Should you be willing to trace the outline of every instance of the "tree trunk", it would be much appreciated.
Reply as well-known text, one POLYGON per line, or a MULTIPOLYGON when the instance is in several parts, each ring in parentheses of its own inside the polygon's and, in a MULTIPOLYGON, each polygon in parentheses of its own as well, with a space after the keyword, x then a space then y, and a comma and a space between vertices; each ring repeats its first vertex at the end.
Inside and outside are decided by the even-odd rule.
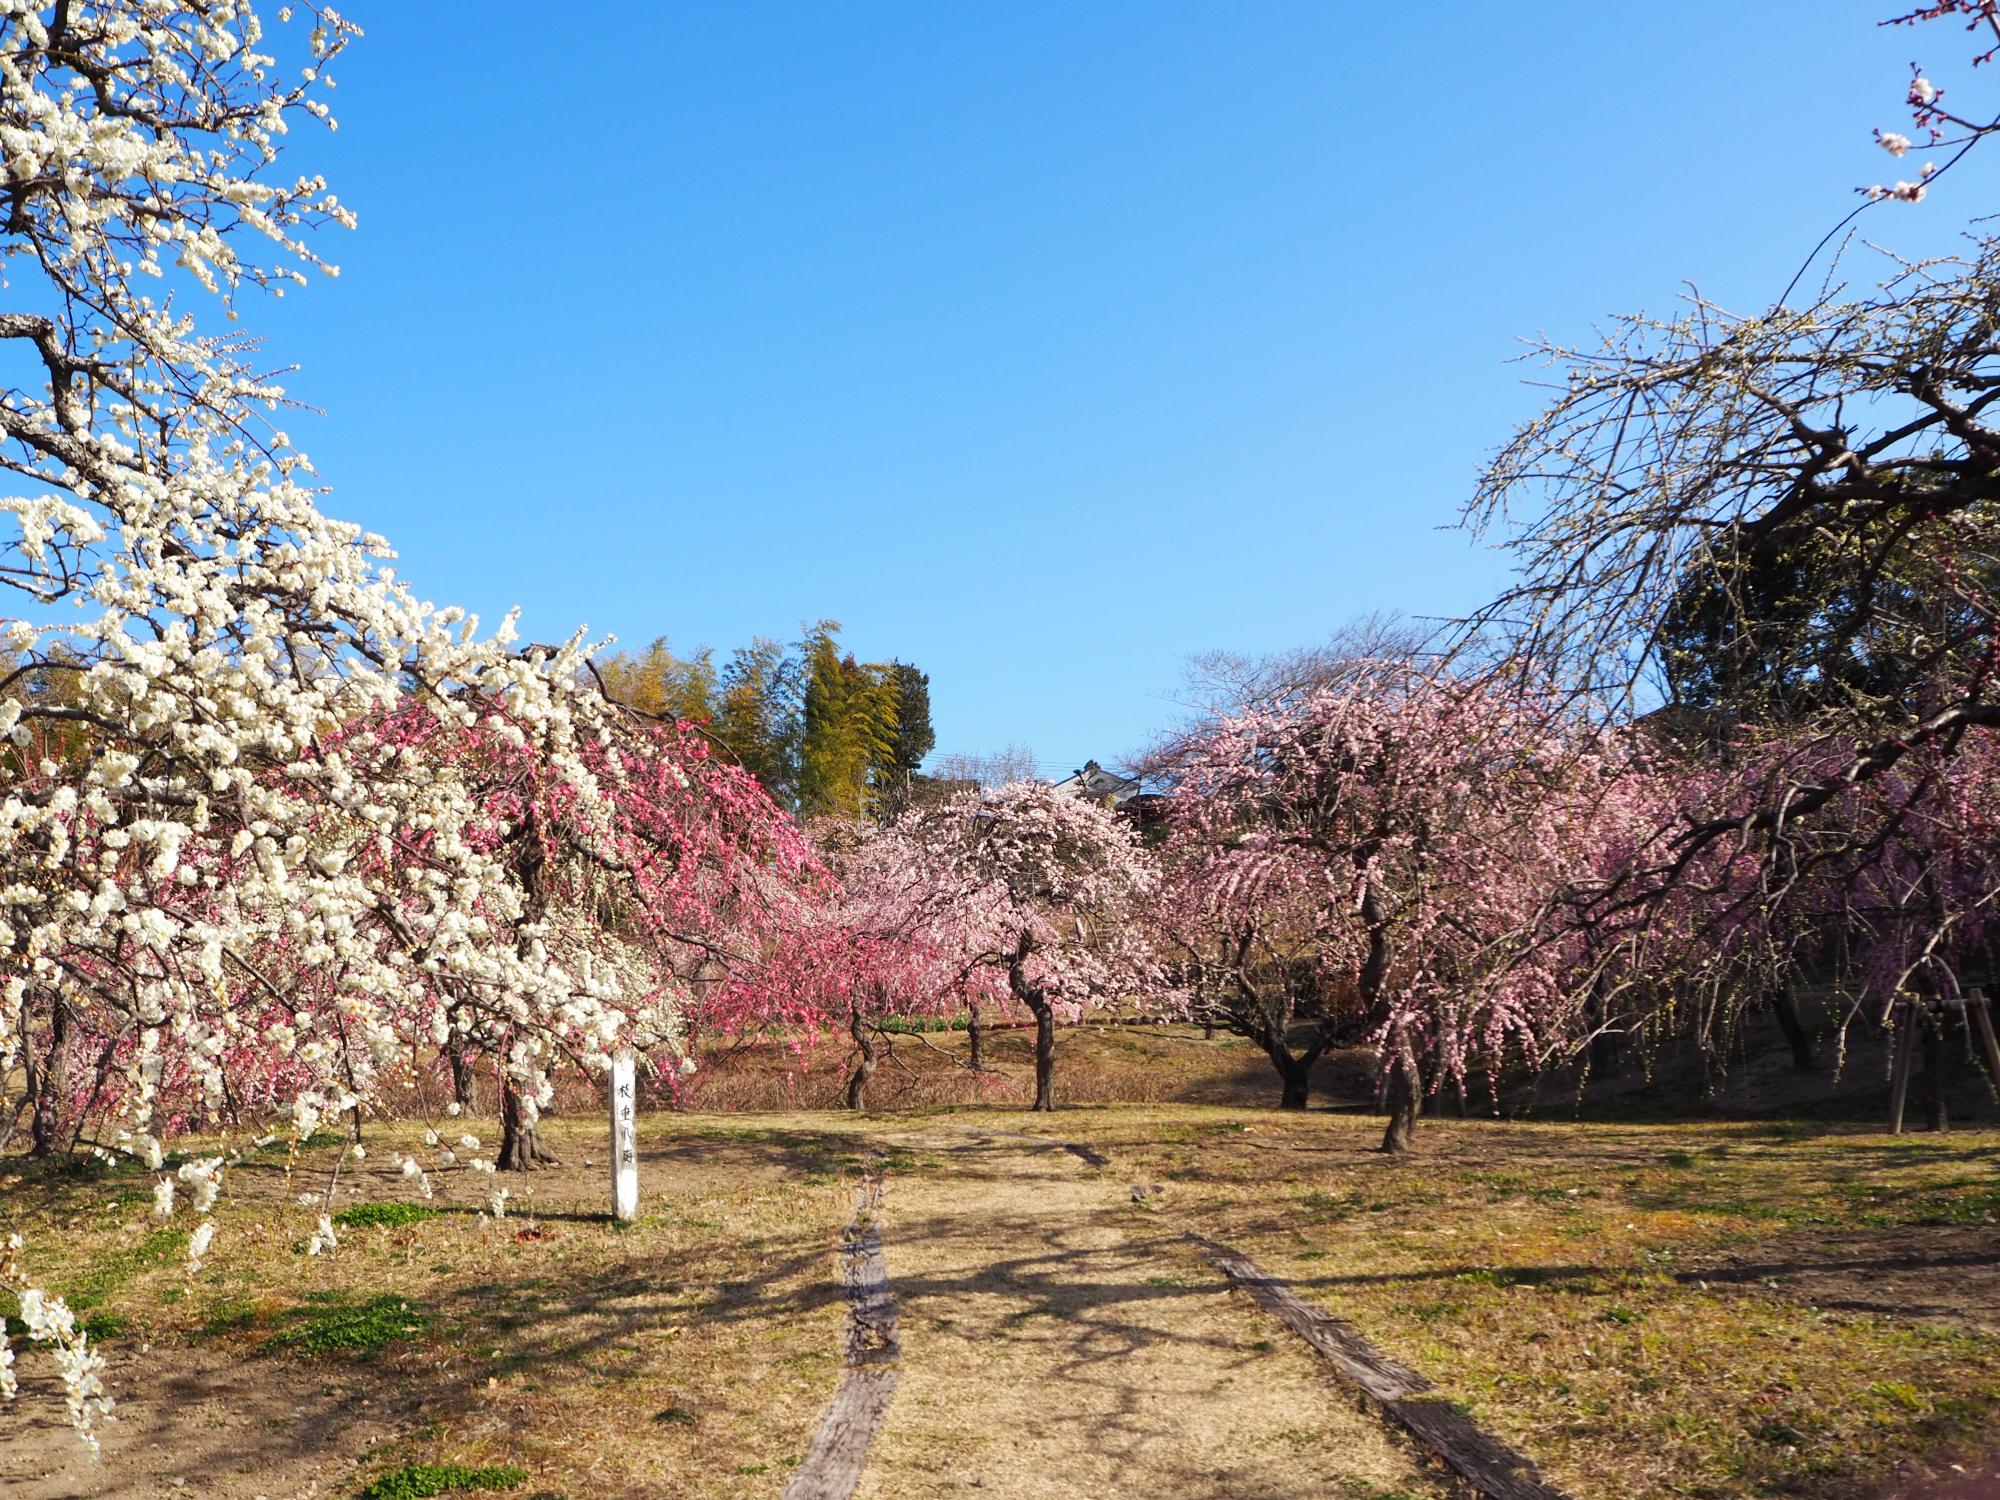
POLYGON ((984 1070, 984 1051, 986 1031, 980 1007, 971 1004, 968 1008, 969 1065, 976 1072, 984 1070))
POLYGON ((502 1139, 497 1164, 499 1171, 534 1171, 545 1165, 557 1165, 557 1158, 540 1141, 537 1126, 527 1120, 514 1081, 503 1077, 501 1107, 502 1139))
POLYGON ((1054 1111, 1053 1080, 1055 1045, 1055 1020, 1052 1006, 1044 1000, 1027 1000, 1029 1007, 1035 1018, 1037 1026, 1035 1052, 1036 1094, 1032 1109, 1037 1112, 1054 1111))
POLYGON ((31 1156, 46 1157, 57 1149, 61 1136, 62 1092, 67 1082, 69 1041, 68 1007, 58 995, 53 1008, 50 1051, 34 1085, 34 1109, 31 1124, 31 1156))
POLYGON ((1009 961, 1009 981, 1011 993, 1029 1008, 1037 1023, 1035 1054, 1036 1074, 1036 1097, 1031 1109, 1036 1112, 1054 1111, 1053 1080, 1055 1041, 1055 1024, 1053 1008, 1042 988, 1029 980, 1026 964, 1033 951, 1033 935, 1023 932, 1009 961))
POLYGON ((1309 1070, 1288 1057, 1285 1064, 1280 1066, 1282 1085, 1280 1108, 1288 1110, 1305 1110, 1308 1106, 1309 1084, 1309 1070))
POLYGON ((1792 1052, 1794 1071, 1804 1073, 1817 1071, 1817 1062, 1812 1039, 1802 1023, 1792 999, 1789 984, 1774 985, 1770 993, 1770 1007, 1792 1052))
POLYGON ((866 1085, 877 1066, 877 1050, 863 1016, 858 1008, 850 1007, 850 1034, 858 1051, 858 1060, 846 1087, 846 1107, 851 1110, 863 1110, 866 1085))
MULTIPOLYGON (((502 1141, 497 1163, 498 1170, 526 1172, 557 1163, 557 1158, 541 1143, 536 1122, 523 1107, 516 1082, 503 1063, 500 1069, 502 1141)), ((522 953, 526 953, 530 945, 525 933, 531 924, 540 922, 545 910, 543 883, 545 859, 534 812, 530 812, 513 833, 512 854, 525 896, 518 940, 522 953)))
POLYGON ((1281 1110, 1303 1110, 1307 1108, 1310 1076, 1310 1060, 1297 1057, 1292 1054, 1284 1038, 1267 1034, 1258 1038, 1281 1079, 1281 1110))
POLYGON ((1622 1073, 1622 1054, 1621 1037, 1608 1029, 1603 1002, 1594 985, 1586 1001, 1585 1014, 1586 1025, 1590 1028, 1589 1054, 1591 1075, 1613 1080, 1622 1073))
POLYGON ((466 1113, 476 1113, 473 1060, 463 1036, 454 1034, 446 1043, 445 1054, 450 1069, 454 1102, 466 1113))
POLYGON ((1944 1027, 1941 1016, 1927 1016, 1922 1023, 1921 1041, 1923 1052, 1926 1119, 1928 1129, 1941 1133, 1948 1129, 1946 1098, 1948 1055, 1944 1027))
POLYGON ((1404 1041, 1400 1054, 1391 1065, 1387 1094, 1388 1123, 1380 1148, 1383 1153, 1399 1154, 1409 1150, 1415 1130, 1422 1094, 1416 1061, 1404 1041))
MULTIPOLYGON (((1390 965, 1389 921, 1372 877, 1363 882, 1360 910, 1367 936, 1367 951, 1356 981, 1365 1012, 1372 1017, 1385 1013, 1384 996, 1390 965)), ((1387 1083, 1388 1124, 1380 1149, 1386 1153, 1399 1153, 1408 1149, 1415 1127, 1421 1081, 1407 1036, 1399 1030, 1395 1033, 1396 1049, 1387 1083)))

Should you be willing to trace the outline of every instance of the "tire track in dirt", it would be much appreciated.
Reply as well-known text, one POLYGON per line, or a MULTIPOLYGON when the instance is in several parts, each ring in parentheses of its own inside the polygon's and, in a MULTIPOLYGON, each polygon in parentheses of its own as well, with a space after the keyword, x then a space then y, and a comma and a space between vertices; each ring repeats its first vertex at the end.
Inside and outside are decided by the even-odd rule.
POLYGON ((843 1380, 783 1494, 783 1500, 850 1500, 860 1481, 869 1451, 885 1419, 900 1378, 901 1349, 896 1315, 877 1219, 886 1174, 879 1153, 870 1153, 870 1164, 857 1200, 855 1216, 844 1229, 840 1252, 842 1285, 848 1303, 843 1380))
POLYGON ((922 1159, 900 1174, 889 1224, 904 1345, 898 1395, 869 1456, 856 1500, 905 1500, 911 1496, 1050 1497, 1174 1496, 1178 1500, 1359 1500, 1388 1493, 1431 1497, 1445 1492, 1375 1418, 1330 1391, 1323 1369, 1302 1346, 1261 1337, 1256 1321, 1174 1225, 1131 1198, 1061 1139, 952 1124, 900 1131, 883 1141, 922 1159))

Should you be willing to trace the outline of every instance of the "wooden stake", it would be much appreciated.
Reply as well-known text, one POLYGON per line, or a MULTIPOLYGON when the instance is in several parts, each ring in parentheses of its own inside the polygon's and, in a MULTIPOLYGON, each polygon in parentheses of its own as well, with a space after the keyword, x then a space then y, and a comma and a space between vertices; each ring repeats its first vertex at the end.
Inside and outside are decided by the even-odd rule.
POLYGON ((1991 1000, 1983 993, 1975 991, 1967 996, 1966 1005, 1967 1016, 1977 1027, 1986 1066, 1988 1084, 1996 1099, 2000 1101, 2000 1039, 1996 1038, 1995 1026, 1991 1014, 1991 1000))
POLYGON ((1909 1081, 1914 1059, 1916 1036, 1919 1023, 1914 1002, 1902 1001, 1892 1014, 1896 1017, 1897 1030, 1894 1040, 1890 1134, 1902 1134, 1909 1081))
POLYGON ((610 1073, 612 1202, 615 1219, 628 1222, 638 1218, 639 1197, 636 1142, 636 1114, 635 1061, 633 1051, 623 1050, 614 1057, 610 1073))
POLYGON ((780 1500, 850 1500, 860 1484, 867 1454, 886 1417, 889 1404, 900 1379, 900 1347, 895 1306, 874 1214, 883 1189, 883 1159, 872 1150, 854 1218, 843 1233, 841 1272, 848 1305, 845 1357, 846 1373, 780 1500))

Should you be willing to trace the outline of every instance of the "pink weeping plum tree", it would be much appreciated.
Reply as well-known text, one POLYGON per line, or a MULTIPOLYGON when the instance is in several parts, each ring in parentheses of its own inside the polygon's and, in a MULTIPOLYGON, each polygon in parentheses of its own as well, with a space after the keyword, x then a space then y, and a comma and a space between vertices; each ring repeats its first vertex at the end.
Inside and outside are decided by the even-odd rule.
POLYGON ((1158 873, 1131 826, 1104 807, 1035 783, 1015 783, 990 791, 965 793, 934 807, 910 811, 881 836, 879 879, 885 888, 911 893, 925 950, 948 973, 962 976, 968 995, 1001 991, 1027 1009, 1036 1024, 1034 1110, 1055 1109, 1056 1024, 1119 1003, 1157 1013, 1174 1005, 1143 918, 1145 905, 1157 890, 1158 873))
POLYGON ((1281 1028, 1289 1016, 1268 992, 1310 987, 1326 1010, 1323 1027, 1346 1027, 1372 1041, 1381 1059, 1388 1114, 1384 1150, 1408 1147, 1422 1099, 1477 1065, 1495 1074, 1510 1054, 1538 1066, 1572 1043, 1580 1014, 1572 986, 1577 944, 1561 927, 1561 896, 1586 867, 1593 788, 1578 775, 1578 749, 1553 731, 1545 705, 1484 683, 1381 661, 1276 703, 1221 717, 1190 738, 1172 805, 1162 922, 1181 954, 1200 956, 1212 984, 1233 992, 1287 1082, 1287 1102, 1303 1103, 1302 1071, 1312 1058, 1291 1055, 1281 1028))

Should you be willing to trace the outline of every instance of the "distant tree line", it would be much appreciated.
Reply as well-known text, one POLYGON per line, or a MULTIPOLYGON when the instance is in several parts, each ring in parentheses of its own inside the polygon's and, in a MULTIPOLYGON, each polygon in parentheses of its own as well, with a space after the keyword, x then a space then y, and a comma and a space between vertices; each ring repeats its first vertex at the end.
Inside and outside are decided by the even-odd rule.
POLYGON ((759 636, 721 661, 706 645, 681 656, 663 635, 637 654, 617 653, 597 665, 608 695, 631 708, 700 727, 724 756, 754 776, 777 802, 805 818, 881 819, 909 804, 919 768, 934 746, 927 673, 900 659, 864 663, 840 644, 840 622, 823 618, 804 629, 800 640, 789 644, 759 636))

